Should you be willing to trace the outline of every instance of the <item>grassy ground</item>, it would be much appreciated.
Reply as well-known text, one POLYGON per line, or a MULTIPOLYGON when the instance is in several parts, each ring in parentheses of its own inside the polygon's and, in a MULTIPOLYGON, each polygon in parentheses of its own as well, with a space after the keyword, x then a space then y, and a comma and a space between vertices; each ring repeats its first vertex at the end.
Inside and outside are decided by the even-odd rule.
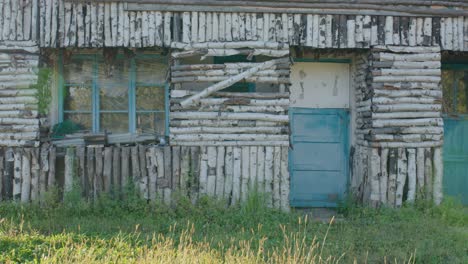
POLYGON ((241 207, 226 209, 219 203, 203 198, 195 207, 188 201, 180 199, 176 208, 172 209, 159 205, 145 203, 133 198, 125 202, 117 202, 110 199, 102 199, 93 205, 71 198, 61 205, 49 202, 46 206, 20 206, 8 203, 0 204, 0 262, 89 263, 97 262, 186 263, 336 263, 366 263, 402 262, 417 263, 468 263, 468 209, 450 200, 438 208, 421 205, 394 210, 386 209, 375 210, 348 206, 340 209, 345 219, 329 224, 311 221, 309 216, 296 212, 285 214, 259 207, 258 197, 254 197, 241 207))

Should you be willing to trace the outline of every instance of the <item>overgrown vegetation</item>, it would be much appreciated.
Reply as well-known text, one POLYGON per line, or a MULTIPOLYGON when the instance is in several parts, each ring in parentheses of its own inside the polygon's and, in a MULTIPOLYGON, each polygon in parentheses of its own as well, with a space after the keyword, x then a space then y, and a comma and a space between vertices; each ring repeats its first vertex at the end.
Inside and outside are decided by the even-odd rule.
POLYGON ((39 114, 43 115, 47 114, 49 110, 49 106, 52 100, 52 96, 50 87, 51 85, 52 77, 52 73, 51 69, 47 68, 39 68, 38 75, 38 79, 37 84, 32 87, 36 89, 37 89, 36 98, 37 96, 38 102, 38 110, 39 114))
POLYGON ((468 263, 468 209, 450 199, 438 208, 425 204, 418 204, 398 210, 384 209, 376 210, 348 205, 339 210, 345 217, 331 223, 312 221, 311 216, 302 212, 283 213, 262 207, 262 195, 251 194, 247 202, 238 208, 226 208, 223 203, 202 196, 194 206, 188 199, 176 195, 177 206, 171 208, 159 203, 147 203, 140 200, 129 188, 125 202, 102 195, 94 204, 82 200, 78 190, 72 192, 64 198, 64 203, 57 203, 57 191, 48 192, 45 205, 21 205, 6 203, 0 204, 0 262, 91 263, 97 262, 106 263, 126 262, 157 263, 348 263, 355 261, 362 263, 406 262, 415 263, 468 263))

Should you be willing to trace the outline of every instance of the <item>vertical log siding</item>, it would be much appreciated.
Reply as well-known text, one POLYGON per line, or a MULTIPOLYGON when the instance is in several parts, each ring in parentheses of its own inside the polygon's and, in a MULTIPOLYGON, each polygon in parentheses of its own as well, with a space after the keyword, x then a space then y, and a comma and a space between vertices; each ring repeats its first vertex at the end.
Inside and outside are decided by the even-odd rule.
MULTIPOLYGON (((318 48, 366 48, 377 44, 415 46, 441 46, 443 50, 468 50, 467 17, 410 17, 363 15, 276 14, 268 13, 177 12, 157 11, 138 11, 124 10, 125 2, 108 2, 100 4, 81 2, 64 2, 64 0, 51 0, 49 1, 40 1, 41 19, 39 32, 41 32, 40 42, 42 47, 120 47, 145 47, 158 46, 169 47, 172 41, 190 42, 259 40, 264 41, 288 42, 291 46, 304 46, 318 48), (172 33, 171 25, 177 25, 178 34, 172 33), (65 25, 65 35, 61 32, 65 25), (53 16, 59 19, 47 19, 53 16), (69 22, 71 17, 74 23, 69 22)), ((24 24, 25 32, 8 31, 12 34, 3 34, 4 39, 17 40, 33 36, 24 24)), ((11 0, 4 0, 4 8, 12 8, 11 0)), ((9 12, 4 15, 4 20, 12 21, 9 12)), ((35 21, 27 22, 33 25, 35 21)))
POLYGON ((3 168, 0 178, 2 183, 0 190, 0 197, 5 200, 17 197, 20 202, 40 202, 46 192, 55 187, 63 189, 65 193, 72 190, 72 182, 78 182, 85 197, 96 198, 103 192, 116 197, 124 198, 126 186, 133 183, 137 192, 143 199, 156 200, 169 204, 172 202, 172 193, 180 192, 195 201, 203 195, 224 199, 228 204, 235 205, 245 200, 254 185, 258 182, 257 178, 249 176, 248 172, 257 170, 257 166, 267 166, 264 190, 266 194, 268 205, 278 209, 288 210, 289 177, 287 159, 288 147, 265 147, 265 151, 257 153, 264 160, 263 164, 250 162, 249 156, 253 147, 228 147, 224 146, 212 147, 194 147, 184 146, 164 147, 139 145, 135 146, 109 147, 96 146, 60 148, 45 145, 40 148, 4 148, 0 150, 0 168, 3 168), (117 165, 127 172, 112 175, 109 171, 117 165), (35 179, 40 172, 42 179, 35 179), (62 168, 59 173, 56 168, 62 168), (140 173, 126 173, 134 171, 140 173))

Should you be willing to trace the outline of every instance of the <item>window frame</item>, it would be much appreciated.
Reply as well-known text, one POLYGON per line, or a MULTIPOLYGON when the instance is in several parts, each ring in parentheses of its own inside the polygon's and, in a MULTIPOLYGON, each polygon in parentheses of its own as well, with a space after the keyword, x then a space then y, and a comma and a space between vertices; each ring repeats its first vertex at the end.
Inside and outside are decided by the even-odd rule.
MULTIPOLYGON (((169 70, 169 57, 159 54, 135 54, 135 57, 125 59, 130 60, 130 66, 128 80, 128 106, 127 110, 104 110, 100 109, 100 88, 98 84, 98 70, 99 62, 103 62, 103 56, 101 53, 85 54, 74 54, 71 59, 88 60, 93 60, 93 68, 91 90, 92 107, 91 111, 69 110, 64 110, 65 98, 65 90, 67 86, 73 85, 73 83, 66 83, 64 77, 64 72, 63 53, 61 50, 59 54, 58 73, 58 122, 63 122, 65 113, 78 113, 82 112, 91 114, 92 124, 91 133, 101 133, 100 128, 100 113, 119 113, 128 112, 128 132, 114 134, 138 134, 136 125, 137 113, 164 113, 164 135, 160 136, 169 136, 169 91, 170 85, 167 79, 161 83, 137 83, 137 65, 136 61, 139 59, 163 59, 169 70), (164 92, 164 105, 163 110, 137 110, 136 99, 136 91, 137 87, 144 87, 149 86, 163 88, 164 92)), ((121 54, 116 54, 117 58, 126 58, 121 54)), ((152 133, 157 134, 157 132, 152 133)))

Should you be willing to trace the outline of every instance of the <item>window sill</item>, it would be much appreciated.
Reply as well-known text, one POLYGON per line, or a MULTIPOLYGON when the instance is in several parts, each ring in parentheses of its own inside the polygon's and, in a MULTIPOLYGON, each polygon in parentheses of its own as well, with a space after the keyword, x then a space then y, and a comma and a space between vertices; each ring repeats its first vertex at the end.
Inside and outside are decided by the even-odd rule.
POLYGON ((133 133, 111 134, 106 135, 101 133, 97 134, 90 133, 88 134, 79 133, 74 135, 75 134, 68 135, 63 139, 52 139, 50 140, 53 145, 59 147, 75 146, 98 145, 130 144, 143 143, 150 144, 154 144, 167 145, 167 140, 165 137, 155 133, 133 133))

